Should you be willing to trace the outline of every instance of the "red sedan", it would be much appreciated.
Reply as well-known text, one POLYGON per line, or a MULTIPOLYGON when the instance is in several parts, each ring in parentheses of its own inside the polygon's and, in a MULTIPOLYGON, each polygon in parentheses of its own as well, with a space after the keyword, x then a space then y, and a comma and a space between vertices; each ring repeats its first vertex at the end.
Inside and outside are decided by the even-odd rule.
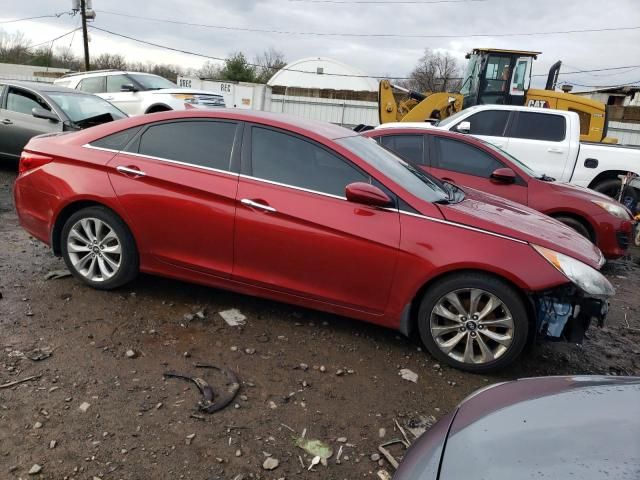
POLYGON ((553 217, 577 231, 597 245, 608 259, 613 259, 625 255, 632 240, 633 222, 631 214, 624 206, 608 197, 592 190, 556 181, 552 178, 537 173, 506 152, 485 141, 466 135, 424 127, 406 127, 401 124, 385 125, 363 134, 375 139, 407 160, 443 180, 470 187, 518 202, 553 217))
POLYGON ((42 136, 32 139, 24 150, 14 191, 19 218, 24 228, 60 254, 75 277, 96 288, 113 289, 130 281, 142 271, 320 309, 397 329, 407 334, 416 330, 431 353, 442 361, 469 371, 490 371, 511 363, 535 335, 579 341, 591 321, 603 321, 612 286, 598 271, 604 261, 599 249, 569 228, 526 207, 474 191, 445 186, 369 139, 337 126, 278 115, 214 110, 152 114, 114 122, 76 133, 42 136))

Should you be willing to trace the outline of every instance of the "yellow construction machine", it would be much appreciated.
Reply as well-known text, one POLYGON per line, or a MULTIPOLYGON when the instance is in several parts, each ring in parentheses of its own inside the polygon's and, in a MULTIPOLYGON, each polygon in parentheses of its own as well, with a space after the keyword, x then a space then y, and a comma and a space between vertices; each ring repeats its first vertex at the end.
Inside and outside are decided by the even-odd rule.
POLYGON ((606 104, 566 92, 555 91, 561 61, 551 67, 544 90, 530 88, 532 63, 541 52, 491 49, 475 49, 467 55, 468 62, 459 93, 440 92, 436 93, 428 92, 420 93, 393 84, 386 80, 380 81, 378 98, 380 123, 395 122, 418 122, 443 119, 467 107, 480 104, 522 105, 572 111, 580 115, 581 141, 616 143, 617 139, 606 137, 607 129, 606 104), (395 91, 399 94, 400 100, 396 99, 395 91))

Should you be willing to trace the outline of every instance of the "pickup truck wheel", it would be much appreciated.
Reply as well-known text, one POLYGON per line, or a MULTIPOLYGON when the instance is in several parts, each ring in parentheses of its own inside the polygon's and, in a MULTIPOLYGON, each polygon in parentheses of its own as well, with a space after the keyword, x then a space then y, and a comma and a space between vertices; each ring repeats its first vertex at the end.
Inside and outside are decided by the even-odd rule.
POLYGON ((593 242, 595 240, 592 236, 590 232, 584 224, 575 218, 562 216, 557 216, 556 219, 557 220, 568 226, 586 238, 593 242))
MULTIPOLYGON (((610 178, 601 181, 592 187, 593 190, 606 195, 617 200, 621 186, 621 180, 616 178, 610 178)), ((627 206, 631 205, 633 209, 640 199, 637 189, 627 187, 623 194, 623 203, 627 206)))
POLYGON ((419 309, 418 328, 423 343, 435 358, 456 368, 471 372, 487 372, 501 369, 512 363, 520 354, 525 346, 529 330, 529 320, 525 306, 517 291, 505 282, 495 277, 480 273, 466 273, 449 276, 430 288, 423 298, 419 309))

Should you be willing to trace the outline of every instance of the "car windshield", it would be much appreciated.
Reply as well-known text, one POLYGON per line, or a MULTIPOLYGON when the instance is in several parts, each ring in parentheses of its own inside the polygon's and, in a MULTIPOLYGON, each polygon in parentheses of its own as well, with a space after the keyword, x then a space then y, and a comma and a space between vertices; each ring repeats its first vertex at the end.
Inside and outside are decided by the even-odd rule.
POLYGON ((393 181, 400 185, 415 196, 429 202, 437 202, 448 201, 450 194, 440 186, 440 182, 433 178, 428 174, 414 167, 380 145, 374 139, 358 136, 344 137, 336 141, 338 143, 357 155, 393 181))
POLYGON ((490 143, 483 140, 478 139, 486 146, 498 153, 506 157, 518 167, 530 176, 535 178, 540 179, 544 177, 544 175, 540 173, 535 171, 510 154, 504 150, 490 143))
POLYGON ((128 74, 129 78, 130 77, 142 86, 146 90, 153 90, 169 88, 176 88, 177 85, 170 81, 162 77, 156 75, 146 74, 128 74))
POLYGON ((127 117, 126 114, 105 100, 95 95, 78 93, 56 92, 47 92, 48 97, 50 97, 72 122, 78 124, 90 119, 107 115, 111 117, 111 121, 127 117))

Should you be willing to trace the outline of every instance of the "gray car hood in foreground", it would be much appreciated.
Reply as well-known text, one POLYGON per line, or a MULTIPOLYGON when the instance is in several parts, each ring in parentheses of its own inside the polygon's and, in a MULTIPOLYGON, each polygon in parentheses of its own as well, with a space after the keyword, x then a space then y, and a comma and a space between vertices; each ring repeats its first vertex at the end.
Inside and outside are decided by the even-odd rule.
POLYGON ((463 401, 455 413, 444 420, 449 431, 443 444, 442 426, 426 433, 409 451, 393 480, 445 480, 472 479, 477 480, 560 479, 600 480, 605 478, 636 480, 640 478, 640 377, 618 377, 580 376, 574 377, 544 377, 518 380, 481 390, 463 401), (440 474, 434 476, 434 463, 440 474), (435 453, 439 458, 427 459, 435 453), (439 443, 441 448, 432 448, 439 443))

